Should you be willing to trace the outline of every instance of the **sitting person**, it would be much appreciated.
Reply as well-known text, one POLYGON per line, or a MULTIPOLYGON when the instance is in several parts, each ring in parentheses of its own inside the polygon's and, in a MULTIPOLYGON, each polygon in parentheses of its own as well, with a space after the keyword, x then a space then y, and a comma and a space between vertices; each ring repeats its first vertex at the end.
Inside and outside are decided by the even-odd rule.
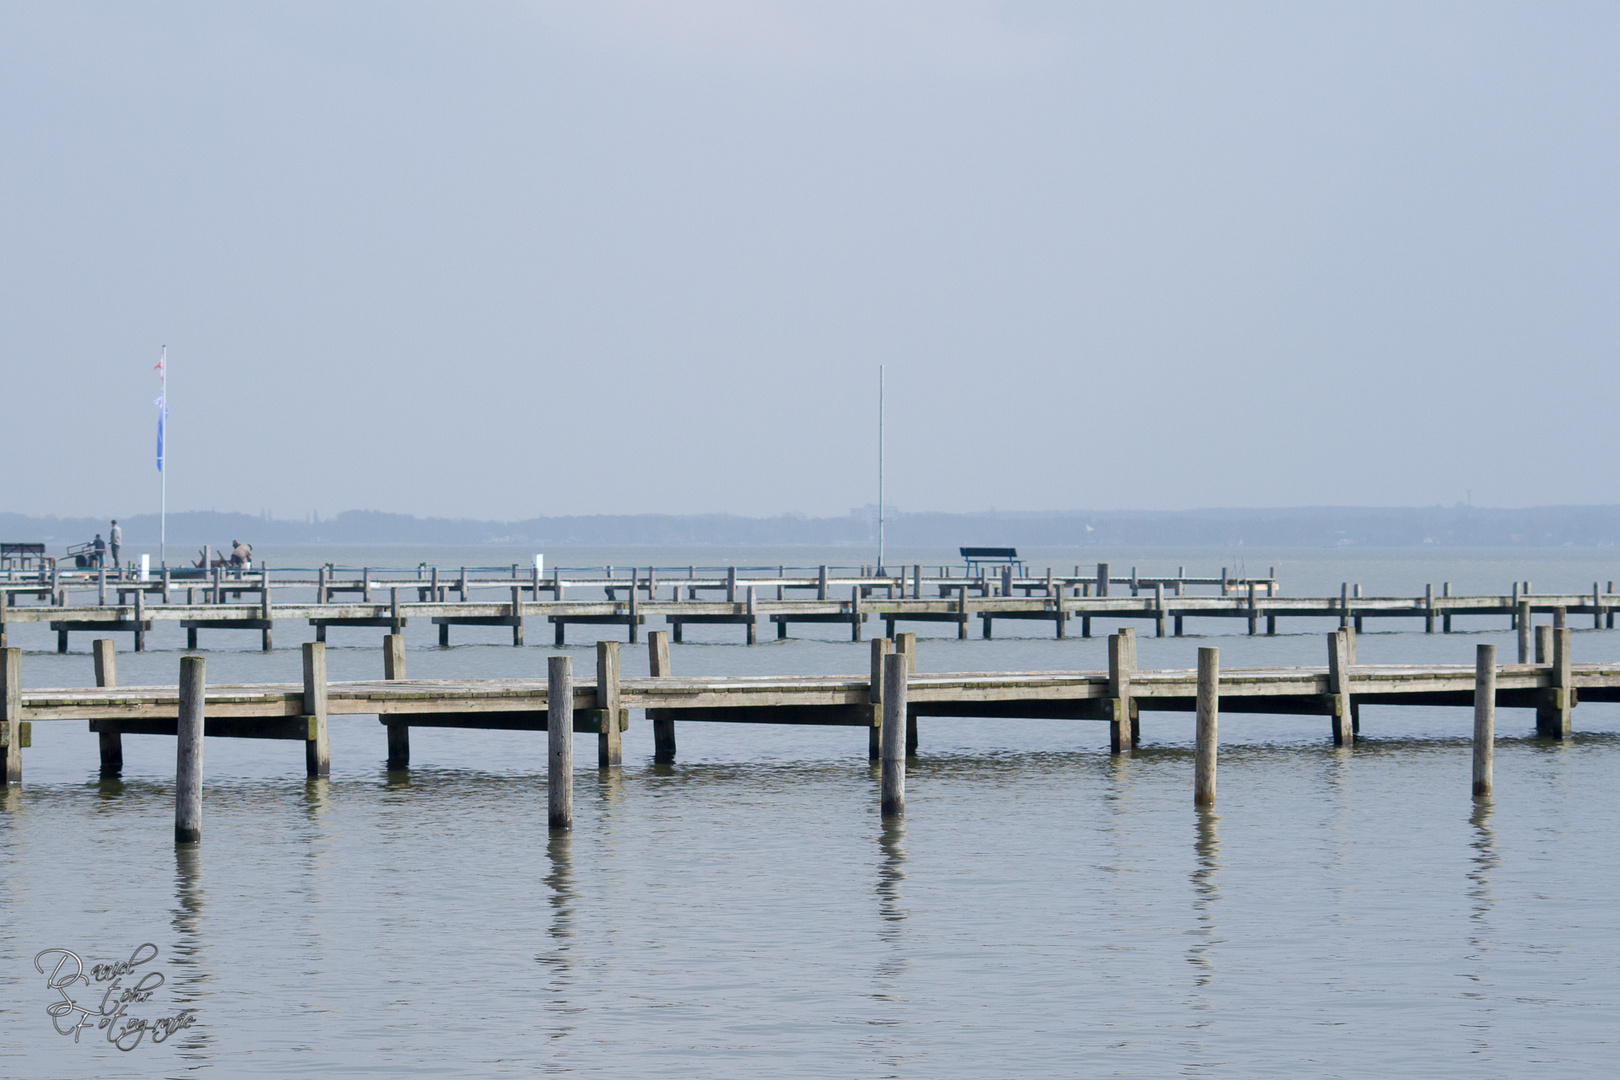
POLYGON ((104 566, 106 548, 106 544, 101 535, 97 533, 93 541, 93 549, 94 553, 91 565, 95 567, 104 566))

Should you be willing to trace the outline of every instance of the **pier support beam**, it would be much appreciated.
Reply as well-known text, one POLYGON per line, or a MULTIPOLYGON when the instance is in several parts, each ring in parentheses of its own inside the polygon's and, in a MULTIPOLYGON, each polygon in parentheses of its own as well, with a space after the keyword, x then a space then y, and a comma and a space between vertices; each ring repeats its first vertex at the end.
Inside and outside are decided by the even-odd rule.
POLYGON ((1329 691, 1332 698, 1332 733, 1335 746, 1353 747, 1356 733, 1352 715, 1352 703, 1350 669, 1353 663, 1351 656, 1350 631, 1345 628, 1328 635, 1329 653, 1329 691))
POLYGON ((882 732, 881 726, 882 714, 884 658, 892 652, 892 641, 887 638, 878 638, 871 641, 871 670, 870 697, 873 707, 873 721, 869 733, 869 761, 880 760, 882 732))
POLYGON ((20 661, 21 649, 14 647, 0 648, 0 786, 19 785, 22 779, 21 749, 22 745, 20 661))
POLYGON ((1209 807, 1215 804, 1218 742, 1219 650, 1213 647, 1199 647, 1196 704, 1195 769, 1194 806, 1209 807))
MULTIPOLYGON (((524 624, 523 603, 521 598, 522 586, 511 586, 511 610, 513 647, 521 647, 524 643, 524 624)), ((397 590, 395 590, 396 612, 397 619, 397 590)), ((632 586, 632 599, 634 594, 632 586)))
MULTIPOLYGON (((915 675, 917 668, 917 638, 915 632, 902 632, 894 637, 894 650, 896 654, 906 657, 908 673, 915 675)), ((910 756, 914 756, 918 746, 918 722, 915 716, 908 714, 906 718, 905 737, 905 753, 910 756)))
POLYGON ((883 671, 881 739, 881 814, 885 817, 900 817, 904 814, 906 754, 903 746, 907 709, 908 657, 900 654, 891 654, 884 657, 883 671))
MULTIPOLYGON (((387 724, 387 769, 399 770, 408 768, 410 758, 409 725, 401 724, 387 724)), ((384 679, 390 681, 406 679, 406 662, 403 635, 396 632, 386 635, 384 639, 384 679)))
POLYGON ((572 828, 573 809, 572 800, 573 742, 572 702, 573 692, 571 656, 553 656, 548 658, 548 687, 547 710, 548 746, 547 782, 548 790, 548 825, 553 830, 567 830, 572 828))
POLYGON ((179 701, 177 729, 177 763, 175 803, 175 843, 197 843, 201 839, 203 749, 205 686, 205 661, 204 657, 186 656, 181 659, 178 693, 179 701))
MULTIPOLYGON (((123 762, 121 732, 114 725, 105 725, 98 734, 100 757, 100 771, 102 775, 115 775, 121 772, 123 762)), ((94 657, 94 669, 97 687, 117 687, 117 681, 114 642, 110 639, 95 639, 92 645, 94 657)))
MULTIPOLYGON (((661 714, 651 720, 654 738, 654 762, 666 763, 675 761, 677 750, 674 720, 667 715, 661 714)), ((650 632, 648 637, 649 659, 649 674, 656 678, 672 676, 669 649, 669 633, 661 630, 650 632)))
POLYGON ((327 708, 327 670, 325 644, 317 642, 303 643, 303 669, 304 683, 303 708, 308 727, 308 734, 305 743, 307 776, 328 776, 330 769, 327 708))
POLYGON ((596 704, 598 712, 598 762, 600 768, 613 768, 622 766, 622 742, 619 722, 620 704, 620 662, 619 643, 615 641, 597 641, 596 646, 596 704))
POLYGON ((1520 601, 1517 605, 1517 614, 1515 618, 1515 623, 1517 630, 1517 663, 1522 664, 1530 663, 1532 636, 1532 616, 1529 601, 1520 601))
POLYGON ((1546 703, 1537 709, 1537 727, 1539 735, 1556 739, 1568 739, 1572 733, 1571 715, 1574 694, 1571 678, 1571 632, 1567 627, 1552 631, 1552 685, 1547 692, 1546 703))
POLYGON ((1486 798, 1492 794, 1496 671, 1496 647, 1492 644, 1478 644, 1476 651, 1476 666, 1474 700, 1474 724, 1472 766, 1472 795, 1477 798, 1486 798))
POLYGON ((1136 665, 1136 651, 1135 628, 1125 627, 1108 638, 1110 752, 1116 754, 1127 752, 1139 742, 1139 730, 1135 715, 1135 705, 1131 693, 1131 677, 1136 665))

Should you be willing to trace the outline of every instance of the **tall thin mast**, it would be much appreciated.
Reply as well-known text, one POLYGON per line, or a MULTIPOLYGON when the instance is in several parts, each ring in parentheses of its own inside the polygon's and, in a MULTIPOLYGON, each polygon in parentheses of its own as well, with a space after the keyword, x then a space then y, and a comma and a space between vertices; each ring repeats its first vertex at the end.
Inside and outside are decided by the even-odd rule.
POLYGON ((885 574, 885 521, 884 498, 884 365, 880 364, 879 395, 879 489, 878 512, 878 574, 885 574))
POLYGON ((160 567, 166 567, 166 489, 167 411, 166 388, 167 364, 166 345, 162 347, 159 365, 160 377, 160 437, 158 466, 160 474, 160 567))

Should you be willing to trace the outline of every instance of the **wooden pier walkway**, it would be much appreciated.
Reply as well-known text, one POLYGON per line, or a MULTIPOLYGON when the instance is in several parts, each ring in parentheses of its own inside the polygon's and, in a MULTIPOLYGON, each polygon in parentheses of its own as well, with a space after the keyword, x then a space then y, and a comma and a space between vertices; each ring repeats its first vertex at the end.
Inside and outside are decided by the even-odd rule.
MULTIPOLYGON (((921 717, 1089 719, 1109 723, 1111 749, 1125 753, 1139 741, 1142 712, 1195 712, 1198 698, 1197 670, 1136 670, 1136 633, 1128 628, 1110 636, 1108 671, 915 674, 916 635, 873 640, 871 672, 847 676, 681 677, 669 670, 667 633, 656 632, 649 643, 652 677, 620 678, 618 642, 597 642, 597 678, 572 682, 570 713, 573 730, 598 733, 599 763, 606 768, 621 764, 621 732, 628 729, 631 710, 643 710, 654 728, 656 758, 671 761, 675 755, 675 722, 814 724, 868 729, 870 757, 878 758, 883 704, 883 662, 893 651, 907 657, 912 672, 905 680, 906 747, 915 750, 921 717)), ((327 682, 324 644, 304 643, 304 683, 207 686, 201 704, 204 735, 303 741, 310 775, 329 771, 328 717, 374 715, 387 730, 389 767, 407 767, 411 726, 547 731, 550 708, 548 679, 416 680, 405 678, 403 638, 390 634, 384 647, 384 680, 327 682)), ((1225 669, 1218 674, 1219 705, 1227 712, 1322 715, 1336 744, 1353 745, 1362 704, 1467 706, 1476 702, 1476 665, 1357 665, 1353 630, 1328 633, 1328 663, 1321 667, 1225 669)), ((101 737, 102 767, 113 773, 121 767, 123 734, 176 735, 184 697, 179 686, 119 687, 110 640, 95 649, 98 688, 22 689, 19 649, 0 651, 0 742, 8 783, 21 780, 21 749, 31 744, 33 724, 84 719, 101 737)), ((1569 629, 1549 633, 1551 649, 1543 663, 1500 665, 1495 672, 1494 701, 1500 707, 1534 709, 1538 732, 1551 738, 1568 738, 1578 701, 1620 701, 1620 662, 1572 664, 1569 629)))

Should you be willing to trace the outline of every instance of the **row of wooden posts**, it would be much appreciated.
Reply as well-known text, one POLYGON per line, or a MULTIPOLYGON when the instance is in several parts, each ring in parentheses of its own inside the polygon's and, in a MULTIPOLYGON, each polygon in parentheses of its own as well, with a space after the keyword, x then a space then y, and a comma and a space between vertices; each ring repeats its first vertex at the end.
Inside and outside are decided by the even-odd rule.
MULTIPOLYGON (((873 756, 880 758, 880 813, 888 818, 904 815, 907 754, 915 748, 915 729, 908 725, 907 691, 916 656, 912 634, 893 651, 874 643, 874 663, 881 671, 881 719, 872 732, 873 756)), ((205 658, 187 655, 180 668, 174 839, 179 843, 195 843, 201 839, 202 797, 202 746, 204 730, 205 658)), ((1198 651, 1193 801, 1197 807, 1213 807, 1216 797, 1220 671, 1219 648, 1202 646, 1198 651)), ((1475 797, 1491 796, 1497 668, 1495 645, 1479 644, 1476 651, 1472 761, 1472 792, 1475 797)), ((573 828, 573 723, 548 722, 548 823, 553 830, 573 828)), ((317 643, 306 644, 305 691, 312 723, 318 722, 323 729, 306 743, 310 775, 326 774, 324 648, 317 643)), ((554 655, 548 659, 548 703, 574 701, 572 657, 554 655)), ((605 768, 621 764, 619 728, 616 708, 605 714, 599 730, 599 764, 605 768)), ((674 755, 673 720, 655 720, 655 760, 671 760, 674 755)), ((654 675, 668 674, 668 635, 659 630, 649 642, 654 675)), ((390 679, 403 674, 403 645, 399 635, 390 635, 384 653, 390 679)), ((600 650, 599 681, 617 685, 617 647, 600 650)), ((390 764, 409 754, 404 725, 389 728, 390 764)), ((1114 750, 1132 743, 1130 718, 1115 717, 1114 750)), ((1348 667, 1350 631, 1333 633, 1333 654, 1348 667)), ((1111 651, 1131 650, 1133 634, 1111 635, 1111 651)), ((1343 711, 1335 719, 1335 735, 1347 742, 1352 738, 1343 711)), ((110 643, 97 642, 98 682, 103 657, 111 658, 110 643)), ((7 667, 17 664, 16 649, 7 649, 7 667)), ((15 671, 7 683, 16 687, 15 671)))

